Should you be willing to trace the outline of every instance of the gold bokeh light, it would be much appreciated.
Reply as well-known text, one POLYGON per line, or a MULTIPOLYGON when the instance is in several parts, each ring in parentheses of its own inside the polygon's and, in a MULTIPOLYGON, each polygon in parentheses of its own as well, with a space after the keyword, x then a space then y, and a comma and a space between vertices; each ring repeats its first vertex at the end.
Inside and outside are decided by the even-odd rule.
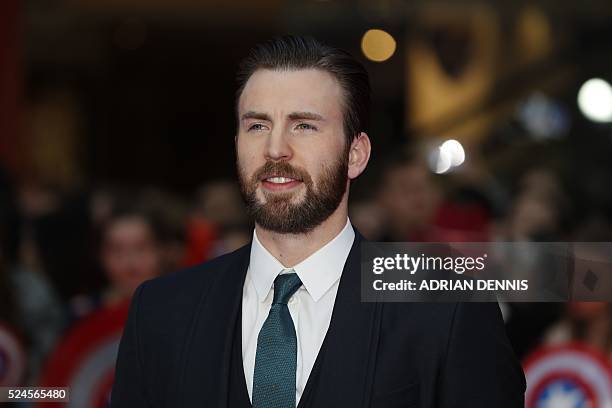
POLYGON ((372 61, 381 62, 388 60, 394 53, 396 49, 396 41, 390 34, 385 31, 378 29, 370 29, 362 36, 361 47, 362 51, 366 58, 372 61))

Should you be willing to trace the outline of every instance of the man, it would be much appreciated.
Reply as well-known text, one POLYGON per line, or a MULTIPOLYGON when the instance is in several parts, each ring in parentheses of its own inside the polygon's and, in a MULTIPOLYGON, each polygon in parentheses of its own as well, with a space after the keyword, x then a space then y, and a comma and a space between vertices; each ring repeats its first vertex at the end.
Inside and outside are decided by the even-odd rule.
POLYGON ((158 220, 151 213, 138 205, 121 203, 115 207, 101 227, 101 238, 100 259, 101 265, 109 284, 102 294, 101 298, 102 304, 108 306, 118 302, 126 301, 142 282, 160 275, 163 269, 163 255, 161 245, 161 234, 158 220))
POLYGON ((370 140, 366 133, 369 104, 369 85, 366 70, 346 53, 308 38, 287 36, 257 46, 241 66, 237 107, 238 129, 235 141, 240 188, 256 225, 251 243, 232 253, 193 268, 143 284, 136 290, 130 315, 120 347, 112 407, 414 407, 519 407, 523 405, 524 377, 507 340, 497 304, 471 304, 361 303, 360 298, 360 234, 352 228, 346 213, 350 182, 364 171, 370 156, 370 140))

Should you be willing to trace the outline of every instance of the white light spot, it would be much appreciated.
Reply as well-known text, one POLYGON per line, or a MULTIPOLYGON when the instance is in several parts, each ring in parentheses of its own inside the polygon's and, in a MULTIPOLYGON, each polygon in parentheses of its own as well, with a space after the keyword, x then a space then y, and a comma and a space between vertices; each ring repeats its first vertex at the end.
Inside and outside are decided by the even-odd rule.
POLYGON ((447 153, 450 159, 451 166, 455 167, 460 165, 464 162, 465 158, 465 152, 463 147, 459 141, 453 139, 444 141, 440 147, 441 150, 447 153))
POLYGON ((589 119, 595 122, 605 123, 612 122, 612 86, 606 81, 599 78, 594 78, 585 82, 581 87, 578 93, 578 105, 582 113, 589 119))
POLYGON ((437 174, 441 174, 445 173, 450 170, 452 166, 451 161, 451 157, 449 153, 441 149, 441 147, 437 147, 432 150, 429 157, 429 165, 431 170, 437 174))

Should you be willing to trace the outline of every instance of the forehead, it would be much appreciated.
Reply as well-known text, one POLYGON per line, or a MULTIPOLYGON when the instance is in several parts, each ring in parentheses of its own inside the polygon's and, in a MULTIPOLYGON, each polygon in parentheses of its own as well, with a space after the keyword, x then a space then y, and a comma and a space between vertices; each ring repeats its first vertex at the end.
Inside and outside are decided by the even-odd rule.
POLYGON ((147 220, 136 215, 130 216, 120 217, 110 221, 109 222, 105 229, 105 236, 110 239, 121 237, 130 237, 148 235, 151 233, 151 228, 147 220))
POLYGON ((341 86, 333 75, 325 71, 317 69, 289 70, 277 70, 261 69, 254 72, 245 85, 238 104, 239 113, 253 111, 269 113, 282 112, 302 112, 306 111, 318 113, 327 118, 342 117, 343 94, 341 86))

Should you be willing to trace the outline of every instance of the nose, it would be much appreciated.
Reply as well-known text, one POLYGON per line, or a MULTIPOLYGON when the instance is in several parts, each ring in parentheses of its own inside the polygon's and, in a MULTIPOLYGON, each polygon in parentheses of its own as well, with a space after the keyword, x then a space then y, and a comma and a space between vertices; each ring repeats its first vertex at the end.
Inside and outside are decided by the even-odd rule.
POLYGON ((265 159, 273 161, 289 160, 292 156, 292 149, 286 135, 282 132, 281 130, 270 132, 270 133, 266 142, 265 153, 265 159))

